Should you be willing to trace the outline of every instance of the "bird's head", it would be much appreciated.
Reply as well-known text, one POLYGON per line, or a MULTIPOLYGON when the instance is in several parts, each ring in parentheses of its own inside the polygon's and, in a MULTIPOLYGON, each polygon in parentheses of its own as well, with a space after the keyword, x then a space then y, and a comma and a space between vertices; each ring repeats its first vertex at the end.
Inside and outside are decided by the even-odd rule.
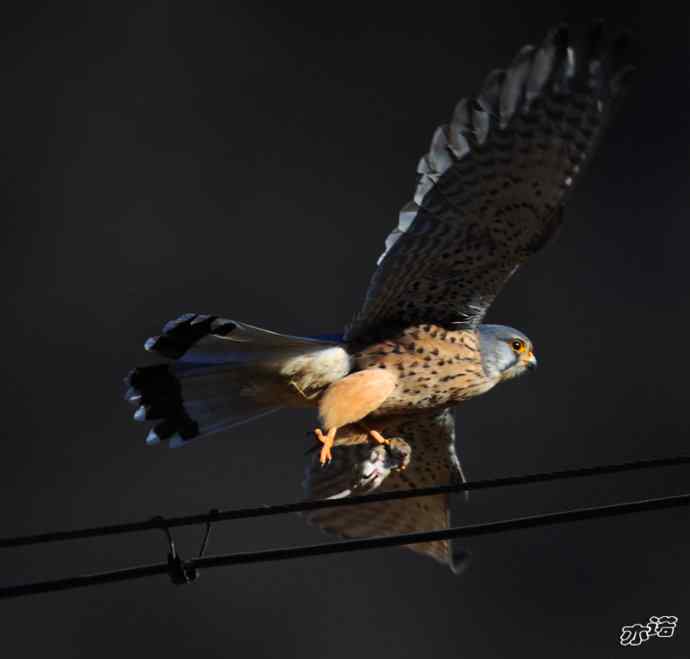
POLYGON ((500 325, 481 325, 478 330, 480 341, 480 348, 482 364, 487 375, 499 382, 513 378, 537 367, 537 361, 533 351, 533 344, 524 334, 513 328, 500 325))

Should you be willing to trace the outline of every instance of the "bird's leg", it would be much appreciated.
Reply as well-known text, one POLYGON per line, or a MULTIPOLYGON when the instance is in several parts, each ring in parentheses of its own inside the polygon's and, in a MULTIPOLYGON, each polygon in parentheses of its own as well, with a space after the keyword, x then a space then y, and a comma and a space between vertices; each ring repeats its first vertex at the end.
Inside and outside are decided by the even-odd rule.
POLYGON ((320 395, 320 391, 310 394, 306 394, 302 388, 298 384, 291 379, 288 384, 293 387, 304 399, 308 400, 312 400, 320 395))
POLYGON ((382 444, 391 445, 391 440, 383 437, 379 431, 373 430, 369 430, 369 434, 377 443, 382 444))
POLYGON ((333 446, 337 430, 338 428, 334 427, 329 429, 325 436, 319 427, 314 431, 317 438, 323 445, 320 455, 320 462, 322 466, 331 461, 332 460, 331 449, 333 446))
POLYGON ((370 436, 379 444, 384 444, 389 445, 391 444, 391 440, 384 438, 379 431, 370 429, 366 424, 360 421, 359 424, 366 432, 370 436))

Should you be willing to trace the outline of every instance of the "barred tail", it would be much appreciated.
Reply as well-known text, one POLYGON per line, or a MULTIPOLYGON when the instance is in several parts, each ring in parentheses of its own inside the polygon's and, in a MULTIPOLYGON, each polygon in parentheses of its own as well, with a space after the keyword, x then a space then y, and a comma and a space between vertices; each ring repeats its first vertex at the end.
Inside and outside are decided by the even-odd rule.
POLYGON ((135 421, 155 421, 146 438, 148 445, 168 440, 170 447, 182 446, 197 438, 219 432, 273 412, 280 408, 283 402, 273 389, 285 386, 283 380, 275 378, 292 358, 308 356, 338 346, 338 342, 284 335, 215 316, 188 314, 166 324, 161 335, 147 340, 144 348, 174 361, 133 369, 125 380, 129 388, 125 398, 137 408, 134 414, 135 421))

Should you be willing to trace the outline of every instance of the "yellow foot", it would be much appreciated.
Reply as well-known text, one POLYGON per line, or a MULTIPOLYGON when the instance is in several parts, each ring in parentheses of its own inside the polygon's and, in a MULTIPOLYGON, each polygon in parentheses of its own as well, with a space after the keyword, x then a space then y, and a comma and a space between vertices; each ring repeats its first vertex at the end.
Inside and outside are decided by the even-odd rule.
POLYGON ((320 455, 320 462, 322 466, 331 461, 332 460, 331 449, 334 443, 337 428, 331 428, 325 436, 321 430, 317 428, 314 431, 318 440, 323 444, 320 455))

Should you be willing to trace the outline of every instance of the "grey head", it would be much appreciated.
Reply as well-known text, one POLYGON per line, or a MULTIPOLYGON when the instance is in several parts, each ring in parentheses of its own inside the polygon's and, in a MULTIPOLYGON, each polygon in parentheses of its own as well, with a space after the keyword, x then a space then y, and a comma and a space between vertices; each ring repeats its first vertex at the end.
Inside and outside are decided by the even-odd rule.
POLYGON ((479 326, 478 331, 480 339, 480 350, 483 368, 488 377, 499 382, 516 377, 526 371, 536 368, 537 361, 533 353, 533 344, 523 333, 511 327, 500 325, 483 324, 479 326))

